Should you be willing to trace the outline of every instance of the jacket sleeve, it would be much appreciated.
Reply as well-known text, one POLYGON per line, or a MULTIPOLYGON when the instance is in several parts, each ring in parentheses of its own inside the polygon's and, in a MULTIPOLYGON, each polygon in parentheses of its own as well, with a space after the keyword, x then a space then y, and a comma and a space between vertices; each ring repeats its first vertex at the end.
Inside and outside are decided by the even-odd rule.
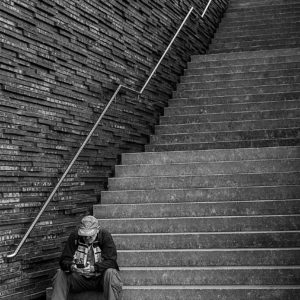
POLYGON ((96 272, 103 274, 104 273, 106 269, 110 268, 119 269, 117 263, 117 252, 115 244, 111 235, 108 231, 104 230, 102 232, 102 242, 101 253, 102 261, 98 263, 95 263, 95 268, 96 272))
POLYGON ((76 239, 77 241, 76 234, 74 233, 72 233, 69 237, 66 243, 59 261, 60 266, 63 271, 71 271, 71 266, 74 262, 73 261, 73 257, 76 250, 76 239))

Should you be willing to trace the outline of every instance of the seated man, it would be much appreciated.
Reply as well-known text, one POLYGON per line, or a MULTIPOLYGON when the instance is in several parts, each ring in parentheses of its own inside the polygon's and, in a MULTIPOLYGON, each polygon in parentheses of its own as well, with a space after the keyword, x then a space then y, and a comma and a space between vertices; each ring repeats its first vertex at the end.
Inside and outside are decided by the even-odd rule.
POLYGON ((54 279, 54 284, 53 289, 52 300, 67 300, 69 292, 76 293, 84 291, 95 290, 103 292, 105 300, 114 300, 121 299, 122 287, 122 283, 118 272, 119 268, 117 262, 117 253, 115 245, 111 235, 108 231, 99 228, 98 221, 94 216, 85 216, 82 220, 79 226, 78 231, 71 234, 68 239, 59 262, 61 268, 57 273, 54 279))

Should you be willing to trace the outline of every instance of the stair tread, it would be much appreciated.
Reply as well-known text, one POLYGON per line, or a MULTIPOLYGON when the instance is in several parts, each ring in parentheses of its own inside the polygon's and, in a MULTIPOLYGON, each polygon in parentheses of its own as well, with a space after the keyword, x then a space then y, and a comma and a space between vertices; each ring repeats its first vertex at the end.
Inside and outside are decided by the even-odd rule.
POLYGON ((128 250, 119 250, 118 252, 123 254, 130 253, 154 253, 152 254, 159 253, 179 253, 184 252, 191 253, 193 252, 206 253, 221 252, 219 253, 236 252, 265 252, 269 254, 269 252, 282 252, 299 251, 299 247, 294 247, 292 248, 231 248, 221 249, 217 248, 213 249, 197 249, 199 248, 191 249, 156 249, 128 250))
POLYGON ((146 271, 155 270, 176 270, 180 271, 187 270, 194 270, 192 271, 199 270, 239 270, 243 269, 248 270, 257 270, 257 269, 261 270, 265 269, 266 270, 288 270, 286 269, 300 270, 300 266, 227 266, 218 266, 200 267, 194 266, 196 267, 123 267, 122 269, 123 271, 128 270, 148 270, 146 271))
POLYGON ((114 233, 111 235, 115 237, 134 236, 144 236, 148 237, 153 236, 151 237, 160 236, 185 236, 189 235, 193 236, 198 235, 219 235, 217 236, 224 235, 236 235, 263 234, 279 234, 281 233, 286 234, 290 233, 295 234, 300 234, 300 229, 298 230, 271 230, 266 231, 262 230, 258 231, 230 231, 212 232, 208 231, 208 232, 203 231, 195 232, 162 232, 156 233, 158 232, 153 232, 145 233, 147 232, 139 233, 114 233))
POLYGON ((238 59, 242 57, 249 59, 250 58, 258 57, 262 58, 271 57, 286 56, 295 55, 293 54, 299 55, 300 53, 300 48, 289 48, 285 49, 277 49, 271 50, 263 49, 259 49, 255 52, 251 51, 243 51, 232 53, 226 53, 226 55, 222 54, 216 54, 194 55, 190 58, 193 60, 195 58, 200 59, 204 61, 214 59, 231 60, 238 59))
POLYGON ((177 289, 182 290, 195 290, 193 289, 202 290, 212 289, 221 290, 227 289, 232 290, 243 290, 256 289, 260 290, 262 289, 271 290, 276 289, 274 290, 281 289, 293 289, 297 290, 300 289, 300 285, 149 285, 131 286, 125 285, 123 288, 124 290, 137 289, 163 290, 168 289, 172 290, 177 289))

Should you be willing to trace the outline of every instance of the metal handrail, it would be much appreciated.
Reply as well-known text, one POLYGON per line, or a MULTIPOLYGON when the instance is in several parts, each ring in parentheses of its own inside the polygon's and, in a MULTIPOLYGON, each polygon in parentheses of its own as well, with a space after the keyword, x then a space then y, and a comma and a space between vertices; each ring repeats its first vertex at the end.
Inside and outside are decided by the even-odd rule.
POLYGON ((212 1, 213 0, 209 0, 209 1, 206 6, 201 16, 203 18, 206 13, 207 10, 210 5, 210 4, 212 1))
MULTIPOLYGON (((96 122, 88 135, 77 152, 67 168, 56 185, 52 192, 42 207, 40 211, 31 225, 24 236, 14 252, 12 254, 8 254, 6 258, 12 258, 16 256, 25 242, 27 238, 36 224, 50 202, 63 181, 67 175, 82 151, 98 126, 106 112, 117 95, 122 88, 138 94, 142 94, 151 79, 171 46, 195 7, 191 7, 185 18, 182 22, 176 33, 153 70, 149 76, 147 80, 143 86, 140 91, 130 88, 120 84, 116 90, 108 103, 96 122)), ((204 10, 201 16, 202 17, 204 16, 212 0, 209 1, 204 10)))

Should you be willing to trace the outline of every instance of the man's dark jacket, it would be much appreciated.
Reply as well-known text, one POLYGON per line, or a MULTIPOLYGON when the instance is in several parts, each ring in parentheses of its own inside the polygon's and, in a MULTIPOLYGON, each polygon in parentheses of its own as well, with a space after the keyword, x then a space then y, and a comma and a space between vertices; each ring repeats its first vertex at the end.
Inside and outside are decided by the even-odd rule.
MULTIPOLYGON (((98 263, 95 263, 95 269, 96 273, 100 273, 102 277, 104 274, 105 270, 109 268, 113 268, 119 270, 117 262, 117 252, 115 244, 110 233, 106 230, 100 229, 95 241, 93 243, 93 247, 99 246, 101 250, 101 255, 102 261, 98 263)), ((79 242, 84 243, 83 239, 78 235, 77 231, 70 235, 63 251, 59 262, 60 266, 63 271, 71 271, 71 265, 74 264, 73 258, 78 246, 79 242)))

